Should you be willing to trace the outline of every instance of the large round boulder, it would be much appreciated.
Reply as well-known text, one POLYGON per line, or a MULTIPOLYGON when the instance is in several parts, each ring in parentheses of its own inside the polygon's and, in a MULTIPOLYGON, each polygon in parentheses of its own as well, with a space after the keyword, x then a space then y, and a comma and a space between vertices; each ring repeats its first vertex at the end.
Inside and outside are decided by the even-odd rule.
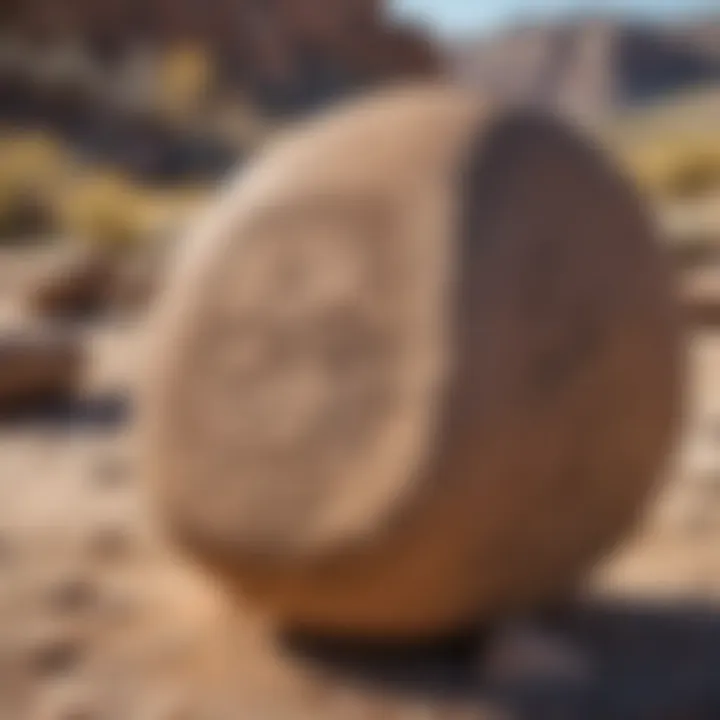
POLYGON ((677 318, 665 263, 635 192, 592 145, 555 119, 531 110, 495 106, 454 89, 425 86, 389 91, 355 102, 288 132, 230 187, 183 246, 152 320, 148 369, 141 400, 145 465, 163 518, 176 539, 244 596, 284 625, 319 632, 373 636, 436 635, 560 596, 581 579, 591 565, 630 529, 659 474, 678 415, 680 362, 677 318))

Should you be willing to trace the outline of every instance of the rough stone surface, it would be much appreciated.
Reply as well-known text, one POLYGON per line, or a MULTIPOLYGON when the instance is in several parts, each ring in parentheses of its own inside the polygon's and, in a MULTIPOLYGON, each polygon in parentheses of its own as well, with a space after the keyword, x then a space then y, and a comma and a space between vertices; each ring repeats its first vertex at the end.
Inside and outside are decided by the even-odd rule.
POLYGON ((523 111, 483 108, 458 91, 420 86, 362 101, 298 129, 276 145, 224 198, 188 242, 156 314, 144 403, 146 468, 173 533, 268 613, 293 626, 337 633, 388 635, 435 634, 564 593, 632 524, 657 477, 679 412, 678 328, 665 265, 636 197, 595 151, 551 119, 523 111))

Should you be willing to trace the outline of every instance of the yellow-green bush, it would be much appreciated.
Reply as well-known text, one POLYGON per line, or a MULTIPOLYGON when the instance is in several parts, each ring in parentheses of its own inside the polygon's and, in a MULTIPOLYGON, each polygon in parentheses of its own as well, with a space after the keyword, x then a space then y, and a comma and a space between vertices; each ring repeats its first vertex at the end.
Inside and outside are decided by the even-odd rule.
POLYGON ((13 240, 43 233, 58 235, 74 240, 116 248, 131 246, 154 236, 165 235, 180 227, 195 209, 203 203, 206 192, 201 186, 164 190, 142 186, 121 175, 99 168, 77 168, 61 146, 42 134, 14 133, 0 136, 0 237, 13 240))
POLYGON ((149 233, 149 221, 147 204, 140 190, 120 175, 93 173, 84 176, 69 185, 56 199, 58 226, 63 235, 75 240, 117 248, 141 242, 149 233))
POLYGON ((71 171, 71 163, 60 147, 49 138, 40 134, 24 133, 14 133, 0 136, 0 236, 12 238, 30 233, 50 231, 54 223, 54 200, 58 187, 62 187, 71 171))
POLYGON ((720 129, 717 125, 720 109, 720 93, 715 88, 707 88, 669 98, 661 103, 629 112, 611 122, 605 134, 611 148, 616 151, 621 161, 644 189, 660 200, 686 200, 720 190, 720 129))
POLYGON ((204 202, 205 192, 202 188, 191 188, 171 190, 161 190, 138 185, 120 175, 97 171, 88 174, 72 183, 57 199, 57 215, 60 232, 66 237, 83 242, 119 249, 129 248, 161 237, 184 224, 194 211, 204 202))
POLYGON ((720 190, 720 147, 702 149, 689 153, 679 160, 666 179, 664 187, 666 194, 677 198, 692 198, 716 190, 720 190))
POLYGON ((211 56, 203 47, 194 45, 179 45, 168 49, 161 59, 158 74, 158 93, 157 102, 162 115, 171 119, 184 120, 203 110, 206 98, 212 87, 215 75, 214 66, 211 56))
POLYGON ((631 173, 643 188, 652 194, 664 199, 686 199, 700 196, 715 190, 720 190, 720 132, 716 141, 711 138, 697 138, 691 139, 660 137, 640 141, 633 147, 628 147, 621 151, 621 157, 631 173))

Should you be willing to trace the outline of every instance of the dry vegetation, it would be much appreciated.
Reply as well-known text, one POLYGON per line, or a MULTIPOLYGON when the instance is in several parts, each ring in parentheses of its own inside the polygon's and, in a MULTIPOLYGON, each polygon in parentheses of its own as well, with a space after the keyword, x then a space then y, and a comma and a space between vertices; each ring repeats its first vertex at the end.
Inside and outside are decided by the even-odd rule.
POLYGON ((0 138, 0 209, 0 237, 12 237, 40 232, 52 227, 57 188, 63 185, 65 176, 69 170, 69 163, 62 151, 51 139, 41 135, 26 133, 17 133, 0 138))
POLYGON ((0 155, 3 159, 0 169, 0 241, 15 243, 42 235, 61 237, 90 244, 114 247, 129 247, 141 244, 162 233, 166 226, 177 224, 201 202, 207 191, 201 187, 188 187, 171 190, 144 186, 130 178, 108 169, 79 167, 64 148, 49 137, 36 134, 14 132, 0 136, 0 155))
POLYGON ((720 301, 718 271, 720 256, 720 133, 716 124, 720 116, 720 89, 706 88, 668 99, 663 102, 626 113, 603 128, 602 139, 647 196, 679 269, 684 294, 692 316, 697 308, 702 308, 702 316, 707 319, 720 317, 720 301))
POLYGON ((621 118, 608 129, 609 141, 640 185, 659 201, 689 200, 720 190, 720 135, 716 123, 720 115, 720 90, 705 90, 683 95, 658 105, 629 113, 621 118))
MULTIPOLYGON (((204 193, 202 188, 174 191, 143 187, 135 180, 108 169, 79 172, 69 150, 51 136, 14 130, 0 135, 0 238, 6 239, 42 233, 67 236, 104 244, 125 245, 140 242, 169 218, 177 218, 178 209, 195 206, 204 193)), ((688 203, 720 192, 720 136, 716 121, 720 116, 720 91, 706 90, 686 94, 663 103, 624 114, 606 128, 605 139, 639 185, 662 207, 688 203)), ((205 54, 193 48, 179 48, 158 64, 156 85, 163 91, 154 95, 155 111, 177 125, 204 123, 216 134, 238 146, 259 146, 271 129, 268 123, 248 106, 227 100, 217 106, 211 117, 201 117, 204 104, 212 88, 213 69, 205 54)))

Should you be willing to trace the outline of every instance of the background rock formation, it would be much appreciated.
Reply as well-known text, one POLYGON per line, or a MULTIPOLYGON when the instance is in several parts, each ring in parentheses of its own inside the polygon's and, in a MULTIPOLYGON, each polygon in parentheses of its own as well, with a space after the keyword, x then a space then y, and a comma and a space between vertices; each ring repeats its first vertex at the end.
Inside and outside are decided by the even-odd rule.
POLYGON ((491 86, 505 93, 522 97, 547 95, 548 91, 557 99, 589 115, 608 114, 622 107, 660 98, 689 86, 710 84, 720 80, 720 21, 714 21, 670 27, 626 24, 603 20, 582 20, 557 24, 520 26, 487 39, 470 40, 453 49, 453 58, 457 72, 470 84, 481 87, 491 86))

